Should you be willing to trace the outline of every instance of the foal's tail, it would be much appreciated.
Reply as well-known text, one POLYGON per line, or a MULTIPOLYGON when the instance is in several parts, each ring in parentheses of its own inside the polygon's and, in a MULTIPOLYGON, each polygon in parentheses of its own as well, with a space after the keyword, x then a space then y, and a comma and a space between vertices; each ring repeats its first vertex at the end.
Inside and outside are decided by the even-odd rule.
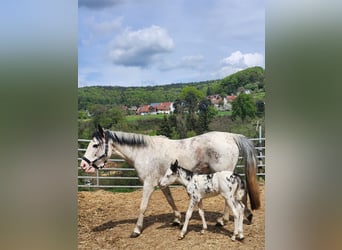
POLYGON ((233 175, 236 179, 237 183, 237 186, 235 192, 235 198, 239 201, 243 201, 244 196, 245 196, 247 191, 246 189, 245 182, 244 182, 239 174, 234 173, 233 175))
POLYGON ((252 210, 257 209, 260 207, 259 187, 256 175, 257 170, 256 165, 256 155, 254 146, 251 141, 244 136, 243 135, 239 135, 235 137, 234 138, 244 159, 245 167, 246 180, 247 184, 247 189, 251 204, 251 206, 252 210))

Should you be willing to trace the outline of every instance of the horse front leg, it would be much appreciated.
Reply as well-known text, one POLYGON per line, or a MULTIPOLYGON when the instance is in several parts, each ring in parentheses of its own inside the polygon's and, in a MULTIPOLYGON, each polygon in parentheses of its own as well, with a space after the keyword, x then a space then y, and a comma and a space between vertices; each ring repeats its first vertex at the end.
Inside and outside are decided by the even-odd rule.
POLYGON ((135 228, 130 237, 133 238, 138 237, 141 233, 143 225, 144 214, 147 208, 149 200, 154 189, 153 185, 152 185, 145 181, 143 187, 143 192, 142 199, 140 207, 138 219, 136 224, 135 228))
POLYGON ((192 197, 189 204, 189 207, 186 213, 185 220, 184 224, 178 238, 179 240, 183 239, 185 234, 186 234, 189 221, 192 215, 193 210, 195 205, 196 205, 197 201, 195 201, 192 197))
POLYGON ((178 226, 181 225, 181 214, 178 210, 176 206, 170 190, 169 187, 164 187, 166 188, 161 189, 165 197, 169 204, 172 208, 175 216, 173 223, 174 226, 178 226))

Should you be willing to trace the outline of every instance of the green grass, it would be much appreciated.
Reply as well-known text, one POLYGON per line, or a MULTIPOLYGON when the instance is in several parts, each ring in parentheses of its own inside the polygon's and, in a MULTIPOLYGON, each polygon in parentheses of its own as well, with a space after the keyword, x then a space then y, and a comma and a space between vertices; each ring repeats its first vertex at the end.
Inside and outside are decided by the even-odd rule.
POLYGON ((231 116, 232 115, 232 111, 219 111, 217 115, 218 116, 229 116, 227 115, 231 116))
POLYGON ((126 120, 129 122, 132 121, 143 120, 158 119, 162 119, 164 118, 164 114, 158 114, 156 115, 134 115, 126 116, 126 120))
POLYGON ((254 93, 253 96, 256 100, 261 100, 265 98, 265 92, 260 92, 258 93, 254 93))

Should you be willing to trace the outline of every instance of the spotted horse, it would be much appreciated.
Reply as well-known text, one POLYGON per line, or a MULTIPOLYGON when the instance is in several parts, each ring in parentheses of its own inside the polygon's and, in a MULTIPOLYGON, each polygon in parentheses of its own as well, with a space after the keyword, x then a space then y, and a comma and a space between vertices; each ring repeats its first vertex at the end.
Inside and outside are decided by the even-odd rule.
POLYGON ((221 194, 224 198, 226 207, 230 207, 234 216, 234 231, 231 238, 234 242, 237 235, 241 241, 244 237, 243 232, 243 221, 244 205, 241 198, 245 195, 245 184, 239 175, 235 174, 231 171, 224 171, 211 174, 204 174, 198 175, 178 165, 177 159, 166 172, 160 183, 161 188, 166 187, 176 181, 185 186, 190 199, 188 210, 187 210, 184 224, 178 238, 183 239, 187 231, 188 224, 193 212, 194 207, 198 204, 199 214, 202 220, 203 228, 201 233, 204 233, 207 228, 207 224, 204 215, 204 211, 202 205, 202 199, 214 196, 221 194))

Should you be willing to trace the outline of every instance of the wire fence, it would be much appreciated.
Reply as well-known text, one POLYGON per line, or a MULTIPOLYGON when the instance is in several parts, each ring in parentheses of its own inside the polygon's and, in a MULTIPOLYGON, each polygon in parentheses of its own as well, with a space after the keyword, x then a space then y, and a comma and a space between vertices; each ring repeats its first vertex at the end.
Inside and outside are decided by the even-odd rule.
MULTIPOLYGON (((122 190, 142 188, 142 183, 140 182, 135 169, 130 166, 122 159, 116 158, 112 158, 108 160, 107 167, 102 169, 96 170, 96 172, 92 174, 86 173, 79 167, 81 159, 83 155, 90 140, 86 139, 78 139, 78 186, 79 190, 104 189, 111 189, 122 190)), ((254 143, 257 154, 257 175, 259 179, 265 180, 265 139, 261 135, 261 129, 259 129, 259 138, 249 138, 254 143)), ((239 157, 238 166, 237 164, 236 170, 240 175, 244 176, 244 168, 243 161, 242 157, 239 157)))

